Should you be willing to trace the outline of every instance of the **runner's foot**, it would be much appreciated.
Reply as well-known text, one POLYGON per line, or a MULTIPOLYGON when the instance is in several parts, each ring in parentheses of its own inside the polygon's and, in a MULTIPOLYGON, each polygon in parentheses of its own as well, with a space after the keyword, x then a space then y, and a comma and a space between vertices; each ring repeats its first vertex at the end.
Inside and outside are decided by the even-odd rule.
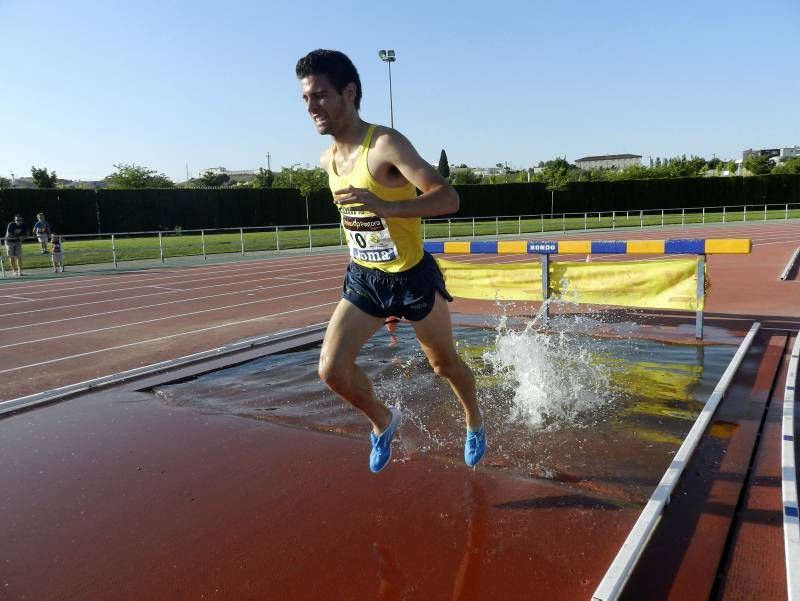
POLYGON ((372 450, 370 454, 370 468, 373 473, 377 473, 383 469, 389 461, 391 457, 391 444, 393 436, 402 419, 401 411, 395 407, 390 407, 390 411, 392 416, 389 426, 378 436, 370 431, 370 439, 372 446, 372 450))
POLYGON ((464 455, 465 462, 468 466, 473 467, 481 460, 485 452, 486 446, 485 421, 483 421, 479 429, 475 431, 468 429, 465 442, 464 455))

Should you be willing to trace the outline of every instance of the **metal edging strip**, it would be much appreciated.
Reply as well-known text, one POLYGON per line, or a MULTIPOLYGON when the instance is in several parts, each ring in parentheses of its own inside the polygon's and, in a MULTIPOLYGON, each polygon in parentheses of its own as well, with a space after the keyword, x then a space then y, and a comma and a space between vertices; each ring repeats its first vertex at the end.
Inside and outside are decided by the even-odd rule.
POLYGON ((793 254, 779 278, 779 280, 784 281, 788 278, 797 260, 800 255, 800 247, 798 247, 793 254))
POLYGON ((705 405, 643 510, 591 598, 592 601, 613 601, 618 598, 660 520, 662 512, 670 500, 672 493, 692 455, 730 384, 760 327, 760 323, 755 322, 743 340, 705 405))
POLYGON ((798 514, 798 501, 797 474, 795 460, 795 426, 794 415, 798 377, 798 364, 800 360, 800 332, 798 332, 791 354, 786 381, 783 408, 781 458, 783 516, 783 529, 788 601, 800 601, 800 518, 798 514))
POLYGON ((189 366, 206 360, 219 358, 239 352, 285 341, 320 332, 327 328, 328 322, 324 322, 249 339, 201 352, 89 380, 50 390, 0 402, 0 416, 5 414, 64 399, 82 393, 183 367, 189 366))

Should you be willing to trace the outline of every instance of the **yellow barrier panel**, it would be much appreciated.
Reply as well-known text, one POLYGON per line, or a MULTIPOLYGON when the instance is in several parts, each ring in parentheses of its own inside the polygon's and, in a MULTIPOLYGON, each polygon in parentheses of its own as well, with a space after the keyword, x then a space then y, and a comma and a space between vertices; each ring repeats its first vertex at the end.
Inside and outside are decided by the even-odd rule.
MULTIPOLYGON (((697 258, 685 259, 668 259, 656 261, 632 261, 601 263, 567 262, 550 264, 550 285, 552 297, 559 297, 584 304, 697 311, 703 310, 704 298, 697 300, 697 258)), ((486 265, 473 264, 436 258, 444 274, 448 291, 455 297, 474 299, 510 301, 542 301, 541 268, 539 262, 486 265)), ((710 282, 706 273, 706 288, 710 282)))
POLYGON ((627 243, 627 254, 664 254, 665 248, 665 240, 629 240, 627 243))
POLYGON ((747 239, 707 239, 705 242, 705 249, 707 254, 749 254, 751 251, 751 240, 747 239))
POLYGON ((498 241, 497 254, 527 254, 527 241, 498 241))
POLYGON ((444 242, 444 253, 470 254, 470 241, 452 241, 450 242, 444 242))
POLYGON ((558 254, 591 254, 591 240, 587 240, 583 241, 558 241, 558 254))

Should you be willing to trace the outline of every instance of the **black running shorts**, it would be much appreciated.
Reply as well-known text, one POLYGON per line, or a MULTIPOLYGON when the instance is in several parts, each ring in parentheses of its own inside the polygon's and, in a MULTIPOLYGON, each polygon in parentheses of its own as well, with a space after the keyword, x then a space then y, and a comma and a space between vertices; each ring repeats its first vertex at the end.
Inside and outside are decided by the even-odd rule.
POLYGON ((348 265, 343 284, 343 298, 370 315, 385 318, 391 316, 401 317, 413 321, 422 320, 429 314, 434 305, 437 291, 449 302, 453 300, 452 296, 447 292, 443 276, 436 261, 429 253, 425 252, 420 262, 410 269, 396 273, 389 273, 376 269, 367 268, 353 262, 348 265))

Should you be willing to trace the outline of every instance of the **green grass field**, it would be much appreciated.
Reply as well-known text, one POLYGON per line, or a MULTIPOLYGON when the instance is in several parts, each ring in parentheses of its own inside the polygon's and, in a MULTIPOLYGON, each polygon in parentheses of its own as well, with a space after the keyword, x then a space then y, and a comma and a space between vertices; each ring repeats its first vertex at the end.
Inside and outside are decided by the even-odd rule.
MULTIPOLYGON (((188 233, 164 232, 161 237, 151 235, 145 236, 114 237, 113 244, 110 235, 87 237, 64 237, 63 249, 66 266, 103 263, 120 262, 138 260, 164 258, 234 253, 265 251, 344 246, 344 241, 340 227, 311 226, 312 228, 257 230, 199 234, 194 232, 188 233)), ((521 235, 601 229, 623 229, 682 224, 723 223, 723 212, 687 213, 672 211, 640 215, 639 211, 612 213, 578 216, 538 216, 534 218, 486 218, 439 220, 426 220, 422 226, 425 239, 469 238, 473 237, 521 235)), ((41 255, 37 241, 23 244, 24 268, 50 267, 50 256, 41 255)), ((724 223, 760 222, 765 220, 765 211, 761 210, 737 211, 725 211, 724 223)), ((766 221, 787 219, 785 208, 766 211, 766 221)), ((800 208, 793 208, 787 212, 790 219, 800 218, 800 208)), ((5 258, 5 267, 9 270, 9 263, 5 258)))

